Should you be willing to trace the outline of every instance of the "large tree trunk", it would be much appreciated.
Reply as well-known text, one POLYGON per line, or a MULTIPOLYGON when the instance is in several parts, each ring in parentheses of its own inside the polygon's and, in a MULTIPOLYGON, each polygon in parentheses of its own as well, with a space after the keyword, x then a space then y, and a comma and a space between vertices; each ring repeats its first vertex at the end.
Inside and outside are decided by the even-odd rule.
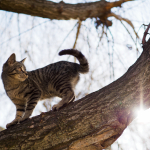
POLYGON ((39 150, 43 149, 46 150, 99 150, 107 147, 113 143, 122 133, 129 123, 136 117, 134 114, 135 109, 139 108, 142 103, 145 109, 150 107, 150 43, 150 38, 148 42, 145 42, 145 37, 144 35, 143 45, 143 52, 136 62, 134 63, 122 77, 105 87, 95 92, 90 94, 83 98, 77 101, 72 103, 58 111, 54 112, 51 111, 32 118, 24 122, 8 129, 0 132, 0 149, 3 150, 5 149, 28 150, 26 149, 39 150))
POLYGON ((71 4, 67 4, 61 1, 60 3, 50 2, 52 1, 40 0, 0 0, 0 9, 3 10, 14 12, 27 14, 35 16, 37 16, 45 18, 56 19, 58 20, 63 19, 67 20, 72 19, 77 19, 84 20, 88 18, 99 17, 99 18, 103 17, 103 18, 107 16, 110 12, 111 8, 121 6, 122 3, 129 1, 134 1, 132 0, 121 0, 114 2, 107 2, 103 0, 96 2, 87 3, 71 4))

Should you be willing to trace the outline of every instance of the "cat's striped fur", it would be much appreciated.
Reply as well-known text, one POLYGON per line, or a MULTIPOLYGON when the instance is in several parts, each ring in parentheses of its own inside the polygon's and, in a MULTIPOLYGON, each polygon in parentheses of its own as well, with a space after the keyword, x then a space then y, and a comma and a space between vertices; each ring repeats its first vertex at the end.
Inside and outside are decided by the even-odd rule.
POLYGON ((7 94, 14 104, 15 104, 16 108, 16 117, 11 123, 7 124, 7 128, 12 125, 13 125, 30 117, 38 101, 38 100, 42 100, 48 98, 50 98, 56 96, 57 96, 63 99, 57 104, 53 106, 52 110, 57 110, 65 104, 66 104, 74 100, 75 96, 74 95, 73 89, 77 83, 79 79, 79 73, 87 73, 89 70, 89 68, 87 60, 82 53, 77 50, 71 49, 67 49, 69 50, 62 50, 59 54, 59 55, 63 55, 67 54, 75 56, 78 60, 79 60, 80 64, 63 61, 51 64, 42 68, 28 72, 27 73, 24 63, 25 58, 21 61, 16 61, 15 55, 14 53, 11 55, 3 66, 2 77, 3 84, 7 94))

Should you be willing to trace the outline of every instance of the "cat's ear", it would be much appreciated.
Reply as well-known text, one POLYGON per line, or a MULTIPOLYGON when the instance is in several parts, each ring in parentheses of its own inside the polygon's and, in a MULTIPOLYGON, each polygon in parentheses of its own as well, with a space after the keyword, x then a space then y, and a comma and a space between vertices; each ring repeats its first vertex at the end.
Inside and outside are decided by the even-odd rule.
POLYGON ((20 61, 24 64, 24 62, 26 59, 25 57, 24 59, 20 61))
POLYGON ((8 58, 7 63, 9 65, 11 65, 15 63, 16 61, 16 56, 14 52, 13 54, 10 54, 12 55, 8 58))

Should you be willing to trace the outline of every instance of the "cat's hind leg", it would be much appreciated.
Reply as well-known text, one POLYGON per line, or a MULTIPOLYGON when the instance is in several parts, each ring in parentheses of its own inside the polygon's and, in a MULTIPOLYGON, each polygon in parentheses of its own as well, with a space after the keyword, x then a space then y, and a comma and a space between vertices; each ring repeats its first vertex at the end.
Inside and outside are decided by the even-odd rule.
POLYGON ((54 111, 60 109, 62 106, 71 102, 75 99, 75 96, 73 90, 71 88, 67 89, 69 88, 63 90, 65 91, 62 93, 62 100, 57 104, 52 107, 53 112, 54 111))

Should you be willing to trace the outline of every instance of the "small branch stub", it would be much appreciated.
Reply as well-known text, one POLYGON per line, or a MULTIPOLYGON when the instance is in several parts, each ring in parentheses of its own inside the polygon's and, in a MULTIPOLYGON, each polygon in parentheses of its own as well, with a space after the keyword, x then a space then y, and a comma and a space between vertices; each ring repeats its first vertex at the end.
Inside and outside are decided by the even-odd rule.
POLYGON ((149 27, 150 29, 150 23, 145 31, 143 36, 142 43, 144 45, 146 41, 146 37, 148 33, 149 27))

